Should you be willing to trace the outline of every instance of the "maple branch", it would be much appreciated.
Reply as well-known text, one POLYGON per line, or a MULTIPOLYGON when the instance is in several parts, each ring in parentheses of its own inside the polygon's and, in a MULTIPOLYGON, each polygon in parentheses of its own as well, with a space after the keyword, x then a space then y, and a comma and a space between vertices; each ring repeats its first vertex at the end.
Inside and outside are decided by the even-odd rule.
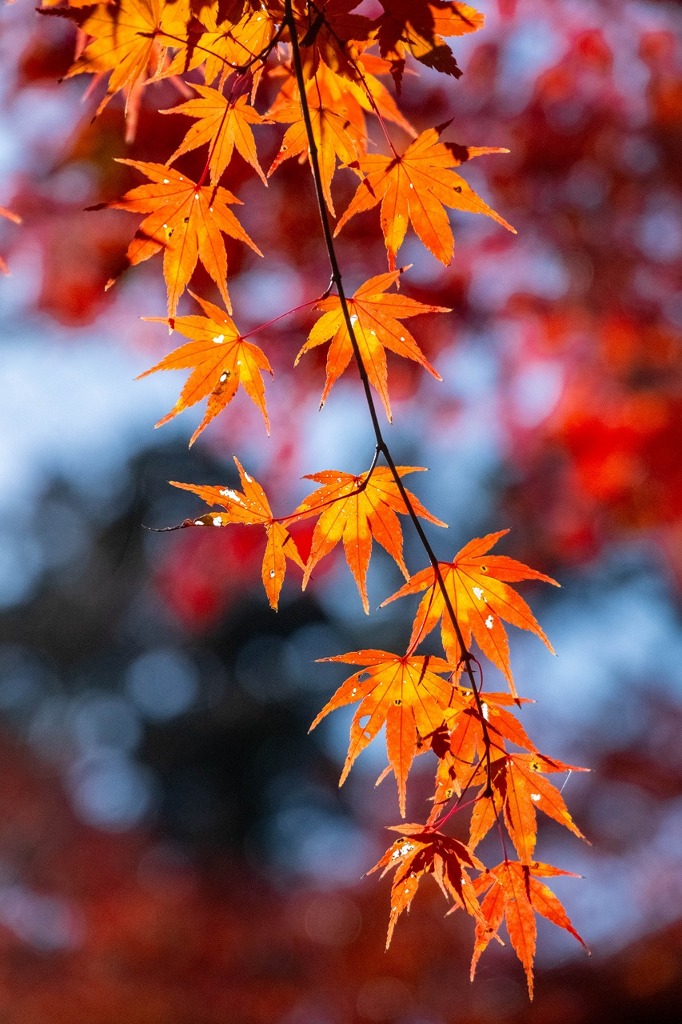
POLYGON ((319 159, 306 92, 303 66, 291 0, 285 0, 285 12, 283 22, 289 29, 293 63, 307 138, 319 214, 333 281, 337 290, 344 320, 360 376, 376 440, 376 452, 382 454, 393 477, 404 504, 433 570, 460 647, 460 661, 469 679, 480 716, 485 748, 487 782, 483 796, 493 796, 490 749, 492 745, 472 664, 476 660, 466 644, 441 572, 439 561, 413 507, 382 432, 367 373, 356 336, 344 287, 325 200, 319 159))

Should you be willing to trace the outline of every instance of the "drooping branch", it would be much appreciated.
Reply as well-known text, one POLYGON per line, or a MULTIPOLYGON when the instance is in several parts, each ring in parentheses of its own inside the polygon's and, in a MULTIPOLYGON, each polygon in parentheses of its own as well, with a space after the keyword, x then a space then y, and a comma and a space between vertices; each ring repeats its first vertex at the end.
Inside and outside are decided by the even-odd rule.
POLYGON ((383 456, 390 470, 418 537, 430 563, 459 644, 461 660, 476 702, 484 738, 487 779, 484 796, 493 796, 491 773, 491 742, 478 685, 473 668, 476 660, 466 643, 441 571, 439 562, 409 497, 381 428, 366 369, 356 336, 345 290, 324 195, 323 182, 308 100, 296 23, 293 13, 292 0, 285 0, 284 23, 289 31, 292 59, 306 133, 319 215, 333 282, 336 288, 363 389, 376 440, 376 448, 383 456))

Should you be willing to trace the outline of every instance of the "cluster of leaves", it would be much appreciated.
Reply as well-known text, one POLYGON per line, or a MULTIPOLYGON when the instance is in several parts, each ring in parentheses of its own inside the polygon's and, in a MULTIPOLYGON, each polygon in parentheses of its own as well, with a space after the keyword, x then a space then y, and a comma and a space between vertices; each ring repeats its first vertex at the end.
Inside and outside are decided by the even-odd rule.
POLYGON ((205 398, 206 412, 190 444, 243 388, 270 429, 263 376, 273 372, 265 351, 242 335, 232 317, 226 236, 263 255, 232 211, 241 201, 226 187, 236 152, 263 182, 293 156, 311 169, 331 271, 331 284, 313 303, 320 313, 295 361, 318 346, 329 345, 321 403, 350 366, 359 373, 377 443, 368 468, 356 474, 330 469, 308 475, 319 486, 288 515, 275 516, 265 490, 234 457, 242 489, 175 483, 220 510, 197 515, 176 528, 251 526, 265 529, 262 579, 270 605, 277 609, 288 561, 301 569, 304 589, 318 564, 341 541, 366 613, 369 609, 366 580, 374 538, 395 561, 407 583, 384 602, 423 592, 405 654, 365 649, 327 659, 357 666, 312 723, 344 705, 357 704, 342 783, 358 756, 385 724, 388 769, 396 778, 400 814, 405 818, 408 775, 416 754, 430 752, 437 758, 433 806, 426 823, 397 825, 398 837, 376 867, 394 871, 388 940, 401 913, 408 909, 423 877, 431 873, 448 900, 474 918, 476 931, 472 969, 504 921, 532 991, 537 912, 580 939, 544 878, 566 873, 535 860, 538 808, 580 837, 557 787, 545 777, 573 768, 541 754, 511 710, 522 703, 513 682, 505 622, 533 632, 552 648, 529 608, 510 583, 553 580, 509 557, 488 553, 506 531, 470 541, 449 562, 437 559, 420 520, 445 527, 405 485, 402 477, 423 467, 396 466, 382 431, 374 394, 391 420, 386 352, 411 360, 440 380, 403 320, 448 310, 404 296, 397 256, 410 226, 423 245, 446 266, 453 259, 454 241, 447 209, 486 214, 510 231, 515 230, 478 196, 457 170, 470 158, 504 150, 462 146, 444 139, 449 122, 417 132, 398 107, 401 90, 420 64, 456 79, 461 73, 447 39, 480 29, 484 18, 467 4, 442 0, 382 0, 373 15, 356 13, 357 0, 117 0, 94 5, 75 0, 44 5, 44 13, 70 19, 78 28, 77 56, 66 77, 87 73, 107 81, 99 113, 119 91, 124 94, 129 138, 134 137, 143 90, 164 78, 175 82, 184 101, 166 112, 192 119, 185 137, 165 163, 121 160, 148 180, 107 205, 142 216, 125 258, 131 267, 161 253, 168 305, 163 322, 189 339, 146 372, 175 369, 191 371, 174 407, 157 426, 205 398), (388 266, 347 296, 333 240, 352 218, 378 207, 388 266), (260 165, 252 128, 275 124, 288 126, 267 176, 260 165), (215 285, 223 306, 190 291, 202 314, 177 315, 200 262, 215 285), (400 515, 410 518, 430 565, 411 575, 404 560, 400 515), (337 220, 331 186, 340 167, 357 175, 357 190, 337 220), (504 859, 489 870, 474 851, 494 825, 499 831, 504 859), (474 645, 506 678, 510 694, 486 692, 474 645), (472 806, 468 843, 449 837, 442 829, 465 806, 472 806), (204 171, 194 180, 175 166, 186 153, 204 148, 204 171), (315 520, 309 555, 303 558, 290 527, 301 520, 315 520), (443 656, 415 652, 440 622, 443 656), (409 138, 404 146, 393 141, 395 129, 409 138), (505 831, 517 856, 508 857, 505 831))

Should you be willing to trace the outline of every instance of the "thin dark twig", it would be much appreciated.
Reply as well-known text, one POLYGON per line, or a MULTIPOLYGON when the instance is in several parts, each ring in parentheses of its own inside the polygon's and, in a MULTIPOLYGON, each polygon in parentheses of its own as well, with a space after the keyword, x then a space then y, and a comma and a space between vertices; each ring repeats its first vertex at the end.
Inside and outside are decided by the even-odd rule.
POLYGON ((336 287, 344 320, 360 376, 376 440, 376 448, 383 456, 390 470, 414 527, 434 572, 435 580, 440 591, 460 648, 460 663, 469 679, 479 713, 484 738, 487 781, 483 796, 493 796, 490 760, 491 741, 484 716, 482 703, 472 664, 474 658, 467 646, 443 578, 439 562, 411 502, 381 429, 367 373, 355 332, 343 283, 324 195, 318 152, 307 99, 301 54, 291 0, 285 0, 285 12, 283 22, 289 30, 293 64, 307 136, 310 160, 322 229, 333 281, 336 287))

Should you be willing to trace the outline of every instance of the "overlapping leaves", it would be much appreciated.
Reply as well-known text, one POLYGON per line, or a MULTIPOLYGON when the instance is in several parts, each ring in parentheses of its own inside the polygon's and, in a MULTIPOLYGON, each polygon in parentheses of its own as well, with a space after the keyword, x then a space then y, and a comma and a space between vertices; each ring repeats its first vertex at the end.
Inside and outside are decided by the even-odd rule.
POLYGON ((408 54, 426 66, 455 77, 460 77, 462 73, 451 50, 443 37, 459 36, 476 31, 483 26, 484 16, 467 4, 437 0, 382 0, 384 12, 377 20, 376 32, 382 55, 390 60, 392 72, 397 86, 401 85, 403 72, 408 54))
MULTIPOLYGON (((113 94, 124 88, 130 88, 139 79, 165 70, 165 58, 169 47, 178 50, 186 47, 187 27, 191 14, 190 0, 177 0, 171 3, 164 0, 114 0, 86 9, 86 17, 77 19, 82 32, 91 39, 65 77, 83 73, 110 74, 106 97, 98 112, 113 94)), ((71 7, 80 8, 81 4, 71 4, 71 7)))
POLYGON ((386 724, 386 740, 388 759, 397 781, 401 815, 405 817, 406 781, 415 754, 418 738, 428 736, 441 725, 444 708, 465 707, 463 699, 452 683, 439 678, 443 674, 451 675, 452 668, 445 660, 432 656, 400 656, 377 650, 362 650, 321 660, 361 665, 363 669, 346 680, 314 720, 311 730, 331 711, 354 702, 361 702, 351 723, 349 750, 339 784, 343 784, 356 758, 375 737, 382 726, 386 724))

